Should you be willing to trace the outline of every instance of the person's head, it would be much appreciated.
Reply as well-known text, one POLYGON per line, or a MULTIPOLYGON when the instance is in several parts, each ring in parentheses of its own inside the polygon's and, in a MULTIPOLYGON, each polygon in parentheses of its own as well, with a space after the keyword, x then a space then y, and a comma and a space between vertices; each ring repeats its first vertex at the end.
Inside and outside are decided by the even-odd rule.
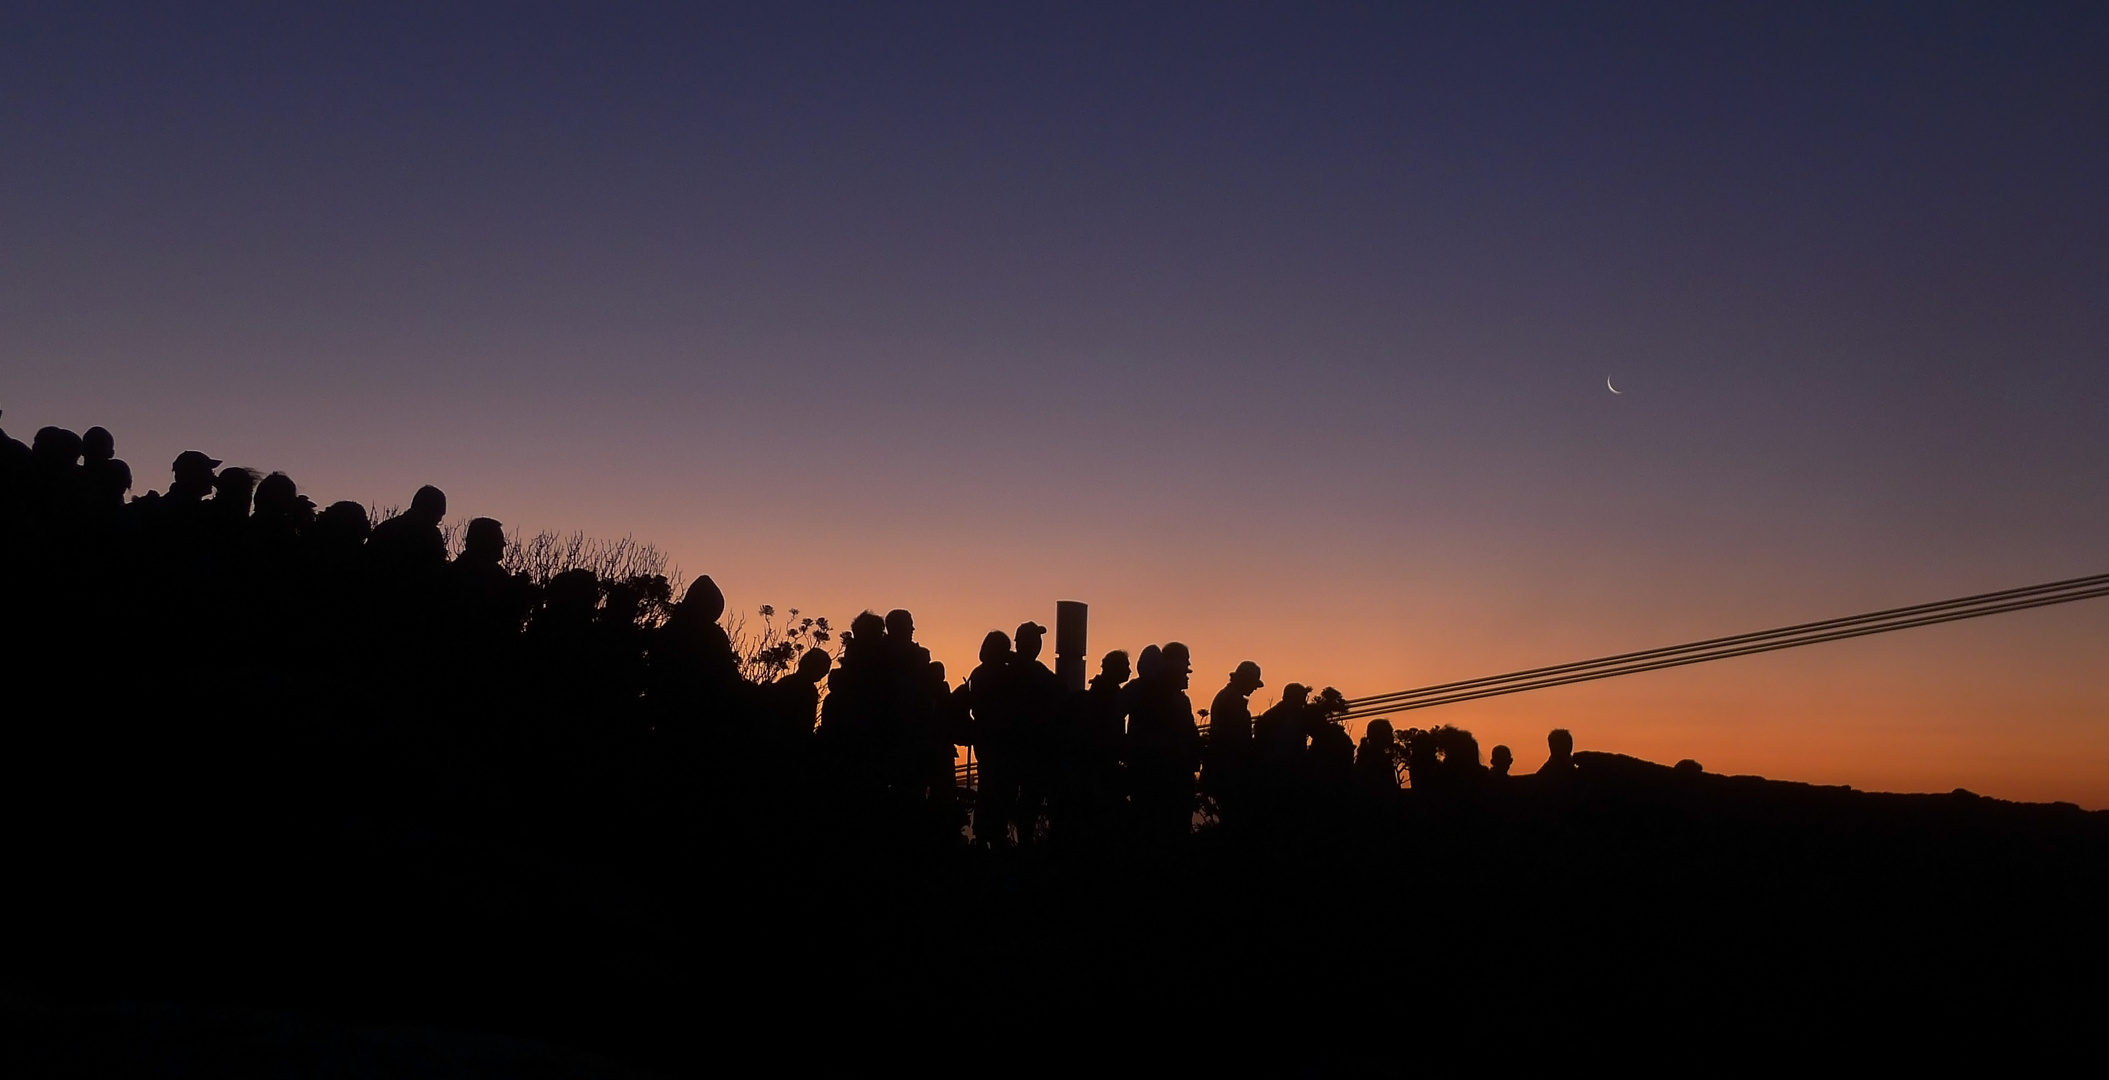
POLYGON ((704 574, 691 584, 679 606, 679 613, 685 617, 707 623, 716 622, 723 614, 725 607, 725 598, 710 576, 704 574))
POLYGON ((444 519, 447 508, 446 496, 440 489, 431 485, 426 485, 419 488, 413 497, 410 510, 406 515, 423 524, 437 525, 444 519))
POLYGON ((1446 766, 1457 771, 1476 770, 1480 765, 1478 744, 1470 732, 1453 726, 1446 725, 1437 729, 1438 744, 1446 766))
MULTIPOLYGON (((599 621, 608 626, 626 626, 637 624, 645 596, 640 589, 627 582, 610 580, 602 586, 602 600, 599 621)), ((463 557, 468 557, 465 549, 463 557)))
POLYGON ((888 612, 884 618, 885 632, 888 638, 903 644, 913 641, 914 625, 911 613, 904 609, 895 609, 888 612))
POLYGON ((1187 646, 1177 641, 1166 644, 1162 652, 1165 677, 1179 689, 1184 689, 1188 684, 1192 671, 1190 653, 1187 646))
POLYGON ((356 502, 348 501, 339 501, 325 508, 318 517, 315 524, 315 534, 321 537, 355 544, 364 540, 370 532, 370 526, 365 508, 356 502))
POLYGON ((298 508, 298 489, 294 481, 284 472, 273 472, 262 479, 257 485, 255 493, 255 507, 259 513, 293 514, 298 508))
POLYGON ((1163 674, 1163 663, 1162 650, 1159 645, 1151 644, 1142 649, 1136 660, 1136 672, 1142 679, 1155 680, 1163 674))
POLYGON ((866 653, 881 644, 886 632, 886 624, 884 618, 873 612, 867 611, 861 613, 852 620, 848 636, 848 644, 866 653))
POLYGON ((1505 745, 1497 745, 1490 751, 1490 767, 1495 776, 1505 776, 1509 774, 1513 764, 1513 755, 1509 747, 1505 745))
POLYGON ((797 667, 798 677, 803 681, 816 684, 829 673, 832 663, 832 658, 825 650, 818 648, 808 648, 801 654, 797 667))
POLYGON ((106 428, 96 426, 91 428, 82 436, 83 452, 87 460, 94 462, 105 462, 114 459, 114 437, 106 428))
POLYGON ((1290 683, 1283 688, 1282 697, 1282 702, 1296 706, 1302 706, 1308 701, 1309 688, 1299 683, 1290 683))
POLYGON ((1131 675, 1130 658, 1124 650, 1111 650, 1102 658, 1101 669, 1102 676, 1110 678, 1116 683, 1125 683, 1131 675))
POLYGON ((600 602, 600 585, 597 576, 592 570, 580 568, 563 571, 550 579, 544 589, 544 602, 546 610, 552 615, 583 619, 590 618, 600 602))
POLYGON ((219 471, 213 484, 215 505, 222 505, 227 512, 247 513, 254 493, 258 484, 258 476, 254 471, 240 467, 227 467, 219 471))
POLYGON ((464 533, 464 545, 461 558, 473 562, 497 563, 503 558, 507 544, 502 523, 487 517, 479 517, 469 520, 464 533))
POLYGON ((1020 660, 1028 662, 1036 660, 1041 651, 1046 628, 1035 622, 1028 621, 1017 628, 1015 640, 1015 649, 1020 660))
POLYGON ((1549 732, 1547 740, 1552 759, 1556 761, 1564 761, 1570 758, 1573 752, 1574 742, 1571 733, 1565 729, 1554 729, 1549 732))
POLYGON ((1365 730, 1365 742, 1378 746, 1391 746, 1394 741, 1394 729, 1389 719, 1379 718, 1371 721, 1365 730))
POLYGON ((1242 695, 1248 695, 1264 685, 1260 667, 1255 662, 1248 660, 1240 663, 1230 676, 1230 686, 1242 695))
POLYGON ((189 450, 181 453, 175 458, 171 466, 175 484, 200 490, 210 488, 215 478, 214 472, 222 463, 220 459, 214 459, 199 451, 189 450))
POLYGON ((992 630, 985 635, 978 654, 980 662, 984 664, 998 664, 1006 662, 1011 651, 1011 642, 1009 637, 1000 630, 992 630))
POLYGON ((32 452, 36 460, 47 468, 66 467, 77 464, 82 454, 83 442, 80 436, 69 430, 53 426, 47 426, 37 431, 32 441, 32 452))

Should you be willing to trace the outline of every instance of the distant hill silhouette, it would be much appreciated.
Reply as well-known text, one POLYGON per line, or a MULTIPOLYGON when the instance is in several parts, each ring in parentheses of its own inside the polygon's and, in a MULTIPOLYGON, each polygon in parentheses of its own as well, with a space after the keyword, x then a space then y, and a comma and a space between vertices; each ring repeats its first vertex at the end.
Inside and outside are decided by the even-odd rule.
POLYGON ((974 664, 929 655, 907 610, 797 623, 737 647, 714 580, 678 587, 650 552, 545 541, 526 568, 500 523, 475 518, 450 535, 445 495, 430 487, 378 524, 359 502, 314 503, 291 481, 185 452, 164 489, 137 497, 108 432, 42 429, 28 446, 0 434, 0 573, 8 703, 0 765, 11 939, 0 974, 0 1020, 23 1062, 58 1071, 304 1074, 341 1059, 432 1075, 511 1075, 550 1046, 580 1048, 544 1075, 592 1074, 608 1059, 685 1074, 752 1060, 842 1067, 918 1060, 1019 1072, 1240 1064, 1298 1071, 1398 1071, 1507 1046, 1578 1054, 1592 1032, 1625 1039, 1762 1028, 1775 1040, 2079 1008, 2097 993, 2109 897, 2109 815, 1969 795, 1886 795, 1718 774, 1581 749, 1555 731, 1544 770, 1510 776, 1515 755, 1453 727, 1345 734, 1340 694, 1288 683, 1279 706, 1249 714, 1262 665, 1193 656, 1178 642, 1110 655, 1082 691, 1042 662, 1039 625, 990 632, 974 664), (1195 665, 1230 673, 1201 724, 1188 694, 1195 665), (954 771, 958 747, 972 748, 978 770, 954 771))

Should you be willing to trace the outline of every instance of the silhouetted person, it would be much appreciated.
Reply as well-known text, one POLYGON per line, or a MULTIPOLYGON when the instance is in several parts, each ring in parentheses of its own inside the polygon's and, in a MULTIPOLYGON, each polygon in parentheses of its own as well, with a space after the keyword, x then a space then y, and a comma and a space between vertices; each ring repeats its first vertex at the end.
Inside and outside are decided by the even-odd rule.
POLYGON ((1010 690, 1015 701, 1017 732, 1019 796, 1012 819, 1021 843, 1031 843, 1043 802, 1054 783, 1059 750, 1057 728, 1066 694, 1057 675, 1040 660, 1046 627, 1030 620, 1017 628, 1008 678, 1010 690))
POLYGON ((1146 687, 1153 685, 1162 673, 1162 650, 1158 645, 1152 644, 1144 647, 1135 658, 1134 669, 1135 678, 1122 688, 1119 704, 1125 725, 1134 714, 1140 698, 1146 687))
POLYGON ((957 799, 957 784, 954 772, 958 741, 968 737, 946 682, 944 665, 932 659, 929 650, 916 642, 913 615, 905 609, 893 609, 885 617, 885 650, 888 684, 885 765, 887 783, 904 823, 925 845, 941 849, 957 845, 965 818, 957 799))
POLYGON ((222 462, 199 451, 188 450, 179 454, 171 464, 172 480, 164 496, 149 492, 138 509, 144 514, 142 523, 149 531, 154 543, 161 547, 160 558, 179 564, 187 560, 196 541, 205 499, 213 493, 215 471, 222 462))
MULTIPOLYGON (((472 518, 465 527, 462 552, 444 568, 443 575, 451 627, 458 648, 466 663, 494 662, 512 636, 519 633, 532 602, 531 589, 524 575, 510 574, 501 566, 508 546, 502 524, 489 517, 472 518)), ((635 602, 631 603, 630 619, 635 619, 635 602)), ((634 655, 641 647, 641 641, 630 649, 634 655)))
POLYGON ((886 620, 867 610, 854 618, 844 636, 839 664, 829 677, 829 691, 822 709, 818 741, 842 808, 837 815, 844 823, 868 828, 875 812, 894 813, 899 800, 891 798, 905 781, 904 748, 907 739, 903 708, 906 673, 901 671, 895 644, 888 641, 886 620))
POLYGON ((253 496, 261 479, 256 472, 247 468, 231 466, 218 471, 213 483, 212 509, 215 517, 223 521, 245 521, 252 510, 253 496))
POLYGON ((1017 710, 1009 676, 1012 653, 1010 637, 1000 631, 989 631, 979 650, 979 663, 969 677, 968 688, 971 700, 973 745, 978 773, 973 828, 977 844, 999 848, 1008 844, 1007 829, 1015 814, 1019 785, 1017 710))
POLYGON ((333 557, 349 557, 362 549, 372 530, 365 508, 356 502, 340 501, 330 505, 318 514, 313 526, 306 535, 306 546, 312 550, 326 551, 333 557))
POLYGON ((618 704, 624 720, 638 720, 636 707, 648 688, 647 654, 649 634, 642 622, 647 595, 654 579, 640 576, 603 582, 601 607, 595 618, 594 647, 604 656, 607 667, 608 692, 618 704))
POLYGON ((1121 707, 1121 691, 1131 677, 1130 660, 1125 650, 1111 650, 1102 657, 1101 672, 1090 680, 1086 692, 1090 701, 1087 726, 1092 733, 1089 742, 1103 752, 1110 750, 1117 761, 1119 745, 1125 736, 1125 717, 1121 707))
POLYGON ((293 558, 301 536, 314 522, 315 508, 311 500, 300 494, 293 480, 283 472, 272 472, 256 485, 254 507, 247 527, 252 553, 274 567, 282 567, 293 558))
POLYGON ((595 707, 607 705, 612 695, 609 657, 600 647, 595 622, 601 598, 601 583, 592 569, 575 568, 553 575, 543 588, 540 607, 535 610, 520 640, 525 659, 523 673, 533 692, 527 703, 532 713, 542 719, 541 734, 547 736, 584 716, 596 716, 595 707))
POLYGON ((920 669, 931 661, 929 651, 914 641, 915 628, 912 614, 904 609, 895 609, 888 612, 884 618, 884 638, 889 656, 899 663, 903 669, 920 669))
POLYGON ((165 497, 181 502, 197 503, 212 493, 216 469, 223 463, 218 459, 213 459, 198 450, 180 452, 171 465, 173 479, 165 497))
POLYGON ((1263 685, 1261 667, 1248 659, 1231 672, 1227 685, 1211 699, 1209 733, 1204 751, 1202 789, 1215 800, 1220 815, 1226 820, 1237 814, 1252 751, 1253 723, 1247 698, 1263 685))
POLYGON ((1200 738, 1187 691, 1191 674, 1190 654, 1184 645, 1175 641, 1162 648, 1159 674, 1145 680, 1130 721, 1130 778, 1136 822, 1141 832, 1164 840, 1184 834, 1191 830, 1195 793, 1195 772, 1199 766, 1200 738))
POLYGON ((408 579, 434 574, 447 560, 446 547, 441 527, 447 508, 446 496, 439 488, 427 485, 417 490, 408 511, 375 525, 367 545, 368 554, 385 573, 408 579))
POLYGON ((96 505, 107 508, 121 506, 134 481, 128 464, 114 455, 114 437, 106 428, 91 427, 83 436, 84 480, 90 497, 96 505))
POLYGON ((897 744, 890 749, 889 783, 900 786, 915 797, 950 798, 955 745, 952 740, 958 732, 945 719, 950 695, 941 664, 934 662, 928 649, 916 642, 913 615, 905 609, 893 609, 885 617, 885 659, 888 683, 886 707, 894 714, 888 725, 897 744))
POLYGON ((85 480, 80 461, 84 448, 80 436, 67 429, 48 426, 37 430, 31 445, 29 493, 33 504, 49 526, 68 533, 88 501, 85 480))
POLYGON ((659 631, 651 656, 651 685, 661 704, 676 711, 675 723, 694 722, 696 710, 714 710, 722 706, 741 680, 738 660, 725 629, 718 622, 725 609, 724 595, 707 574, 694 581, 659 631))
POLYGON ((1336 790, 1345 787, 1352 778, 1355 761, 1355 744, 1338 717, 1347 710, 1337 689, 1328 687, 1322 692, 1318 701, 1310 703, 1306 710, 1306 723, 1310 741, 1307 751, 1311 777, 1326 788, 1336 790))
POLYGON ((1489 774, 1492 779, 1504 779, 1509 776, 1513 765, 1513 755, 1509 747, 1505 745, 1496 745, 1490 753, 1490 761, 1489 774))
POLYGON ((1459 786, 1469 786, 1484 779, 1487 768, 1481 763, 1478 744, 1470 732, 1450 725, 1445 725, 1434 730, 1435 739, 1442 756, 1442 771, 1448 780, 1459 786))
POLYGON ((365 507, 349 500, 333 503, 318 514, 314 524, 300 537, 300 560, 308 594, 304 602, 313 614, 309 628, 317 654, 342 660, 346 643, 363 637, 363 628, 356 625, 357 613, 369 603, 363 579, 363 547, 371 531, 365 507))
POLYGON ((814 734, 820 700, 818 684, 830 674, 833 659, 824 649, 808 648, 801 655, 795 668, 768 685, 763 700, 769 714, 768 721, 773 745, 789 759, 794 759, 814 734))
POLYGON ((1385 718, 1371 720, 1357 749, 1354 765, 1358 785, 1366 790, 1382 793, 1395 792, 1398 788, 1397 765, 1397 747, 1391 722, 1385 718))
POLYGON ((1122 710, 1122 688, 1131 675, 1128 654, 1114 649, 1103 656, 1100 673, 1092 678, 1082 695, 1075 723, 1075 740, 1070 759, 1073 799, 1080 828, 1091 838, 1103 836, 1114 828, 1125 791, 1122 768, 1126 738, 1125 716, 1122 710))
POLYGON ((1573 776, 1573 736, 1565 729, 1553 729, 1548 735, 1549 759, 1538 771, 1536 775, 1556 780, 1564 780, 1573 776))
POLYGON ((1306 717, 1309 691, 1303 684, 1291 683, 1284 687, 1282 698, 1263 713, 1255 724, 1254 745, 1254 760, 1266 783, 1279 785, 1293 782, 1301 770, 1307 739, 1306 717))
POLYGON ((212 498, 203 504, 204 520, 217 557, 225 564, 234 562, 242 555, 248 535, 253 496, 260 478, 254 471, 246 468, 230 466, 220 470, 215 479, 212 498))
POLYGON ((1404 748, 1409 782, 1416 794, 1440 790, 1444 784, 1444 777, 1441 771, 1440 745, 1437 733, 1432 730, 1414 729, 1407 734, 1404 748))

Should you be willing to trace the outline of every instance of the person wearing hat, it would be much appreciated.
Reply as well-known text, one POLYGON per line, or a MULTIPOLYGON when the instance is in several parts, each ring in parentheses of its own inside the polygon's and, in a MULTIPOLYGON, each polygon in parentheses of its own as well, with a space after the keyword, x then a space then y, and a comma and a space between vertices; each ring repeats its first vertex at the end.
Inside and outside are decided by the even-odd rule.
POLYGON ((215 470, 223 463, 199 451, 187 450, 177 456, 171 464, 173 479, 165 494, 149 491, 132 502, 129 512, 158 539, 157 544, 182 544, 195 528, 206 498, 213 492, 216 479, 215 470))
POLYGON ((664 702, 685 713, 679 719, 692 722, 694 716, 685 714, 699 708, 718 709, 741 680, 737 654, 719 621, 727 605, 723 593, 710 576, 704 575, 694 581, 658 632, 653 652, 652 685, 664 702))
POLYGON ((216 471, 222 463, 220 459, 214 459, 200 451, 188 450, 178 455, 172 463, 173 480, 165 497, 174 501, 194 503, 201 501, 214 490, 216 471))
POLYGON ((1209 712, 1209 732, 1204 751, 1202 778, 1203 791, 1215 800, 1219 817, 1226 821, 1235 815, 1241 800, 1244 774, 1251 749, 1252 723, 1248 699, 1253 692, 1264 685, 1259 665, 1247 659, 1231 673, 1227 684, 1212 700, 1209 712))
POLYGON ((1055 781, 1057 747, 1056 730, 1067 695, 1058 676, 1040 659, 1047 627, 1030 620, 1018 626, 1014 638, 1014 652, 1008 672, 1008 685, 1014 697, 1018 727, 1018 775, 1020 794, 1012 818, 1021 847, 1031 843, 1040 811, 1055 781))

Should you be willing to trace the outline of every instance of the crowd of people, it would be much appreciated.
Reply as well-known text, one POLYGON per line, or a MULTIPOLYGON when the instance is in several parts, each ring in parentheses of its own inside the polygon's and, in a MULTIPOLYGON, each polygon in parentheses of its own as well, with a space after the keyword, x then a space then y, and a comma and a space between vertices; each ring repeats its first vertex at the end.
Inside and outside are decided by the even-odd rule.
MULTIPOLYGON (((707 575, 676 600, 664 575, 605 580, 589 568, 559 568, 540 581, 507 566, 507 530, 489 517, 467 521, 451 554, 445 493, 424 486, 404 511, 375 520, 355 501, 319 506, 286 475, 232 466, 193 449, 175 457, 165 489, 138 492, 108 430, 44 427, 28 446, 0 432, 0 536, 15 604, 49 615, 40 670, 77 688, 132 673, 169 688, 208 678, 230 706, 313 707, 435 717, 530 775, 669 769, 668 761, 715 759, 715 777, 744 773, 818 807, 818 828, 996 848, 1181 836, 1198 829, 1358 807, 1377 812, 1403 788, 1447 790, 1506 779, 1514 756, 1498 746, 1485 766, 1471 734, 1451 727, 1397 731, 1383 718, 1369 722, 1357 746, 1342 722, 1343 696, 1293 683, 1257 717, 1248 701, 1265 683, 1258 663, 1241 662, 1198 716, 1189 695, 1195 662, 1182 642, 1107 653, 1085 688, 1068 687, 1041 659, 1047 629, 1034 621, 986 634, 973 671, 956 683, 920 643, 908 610, 860 614, 839 638, 839 656, 814 643, 766 681, 751 680, 723 623, 725 597, 707 575)), ((1571 739, 1555 731, 1547 774, 1570 768, 1571 739)))
POLYGON ((0 981, 83 998, 254 1007, 549 1038, 701 1071, 722 1067, 725 1039, 747 1030, 845 1048, 860 1062, 925 1052, 935 1030, 984 1039, 1025 1067, 1068 1045, 1097 1068, 1128 1061, 1139 1028, 1180 1068, 1200 1059, 1250 1068, 1255 1046, 1300 1072, 1345 1047, 1356 1071, 1396 1071, 1420 1056, 1429 1019, 1528 990, 1551 1016, 1580 1001, 1670 1000, 1719 1014, 1727 990, 1799 1003, 1814 984, 1863 993, 1866 972, 1893 972, 1888 991, 1948 1002, 2028 983, 2013 958, 2061 965, 2043 985, 2083 985, 2109 953, 2098 918, 2109 889, 2109 822, 2102 813, 1953 794, 1889 795, 1717 774, 1584 750, 1555 730, 1539 770, 1455 727, 1348 726, 1340 693, 1290 682, 1269 705, 1259 662, 1202 663, 1179 641, 1104 654, 1093 677, 1036 622, 988 633, 965 674, 933 658, 908 611, 868 612, 783 645, 730 630, 716 583, 544 560, 487 517, 453 524, 443 492, 420 488, 400 514, 310 499, 293 480, 183 451, 157 491, 136 480, 108 431, 43 428, 26 444, 0 433, 0 835, 20 936, 0 981), (1337 1020, 1349 1002, 1387 1039, 1337 1020))

